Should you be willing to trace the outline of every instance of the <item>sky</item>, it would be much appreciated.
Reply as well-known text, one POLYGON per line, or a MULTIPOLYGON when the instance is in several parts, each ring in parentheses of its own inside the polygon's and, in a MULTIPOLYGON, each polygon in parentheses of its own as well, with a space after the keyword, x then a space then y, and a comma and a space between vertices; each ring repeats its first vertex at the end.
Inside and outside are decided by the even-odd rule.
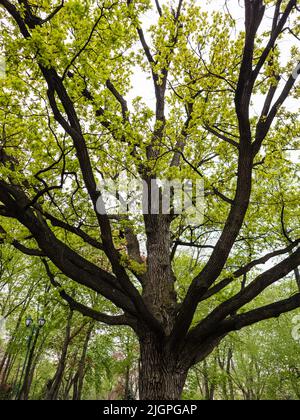
MULTIPOLYGON (((208 12, 219 11, 229 12, 236 22, 236 32, 243 31, 245 18, 244 5, 244 0, 196 0, 196 3, 208 12)), ((141 70, 137 68, 132 78, 132 82, 133 88, 127 98, 130 104, 132 99, 138 96, 142 97, 145 103, 154 110, 155 105, 155 96, 152 82, 141 70)), ((291 37, 280 42, 281 50, 281 61, 284 66, 290 60, 290 48, 296 44, 295 38, 291 37)), ((146 14, 142 21, 142 26, 145 33, 147 33, 147 29, 157 21, 158 17, 155 7, 155 0, 152 0, 154 9, 146 14)), ((269 7, 265 12, 265 16, 260 28, 261 33, 271 28, 274 9, 269 7)), ((260 115, 264 101, 264 97, 255 95, 253 99, 252 115, 260 115)), ((290 97, 284 105, 287 110, 293 111, 299 108, 299 101, 290 97)), ((160 0, 160 5, 173 5, 175 9, 179 0, 160 0)), ((299 162, 300 158, 300 152, 293 152, 292 159, 299 162)), ((283 79, 281 87, 286 82, 283 79)), ((278 94, 280 93, 280 89, 278 89, 278 94)), ((275 96, 274 101, 278 98, 275 96)))
MULTIPOLYGON (((236 32, 244 30, 244 13, 243 0, 195 0, 197 4, 203 8, 203 10, 210 12, 217 11, 222 11, 226 12, 228 10, 236 22, 236 32)), ((137 96, 142 96, 151 104, 154 99, 153 86, 151 80, 145 80, 145 75, 140 71, 138 71, 134 74, 133 81, 134 91, 130 94, 130 98, 137 96), (151 92, 152 91, 153 95, 146 97, 145 92, 151 92)), ((154 24, 158 20, 158 15, 155 9, 155 0, 152 0, 154 9, 143 16, 142 24, 145 34, 149 26, 154 24)), ((281 42, 281 55, 282 63, 284 64, 290 59, 290 47, 293 45, 293 41, 291 40, 281 42)), ((269 29, 272 22, 273 8, 271 8, 265 12, 265 17, 261 27, 262 32, 269 29)), ((179 0, 160 0, 160 4, 171 5, 177 4, 179 0)), ((258 97, 258 108, 262 107, 258 97)), ((296 105, 296 103, 292 103, 292 107, 296 105)))

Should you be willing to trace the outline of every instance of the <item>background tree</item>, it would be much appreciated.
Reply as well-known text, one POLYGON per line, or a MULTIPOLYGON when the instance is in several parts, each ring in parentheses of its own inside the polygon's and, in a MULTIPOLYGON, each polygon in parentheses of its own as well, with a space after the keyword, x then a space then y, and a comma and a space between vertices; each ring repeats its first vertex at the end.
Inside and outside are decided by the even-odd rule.
POLYGON ((245 28, 241 31, 229 11, 208 13, 192 1, 179 0, 172 8, 155 1, 157 20, 146 32, 142 28, 143 18, 153 5, 149 0, 104 1, 45 1, 37 5, 28 0, 1 0, 1 48, 6 50, 8 76, 0 82, 1 149, 0 210, 2 239, 31 257, 42 258, 49 279, 72 309, 108 325, 127 325, 135 331, 140 343, 139 393, 142 399, 180 399, 189 369, 202 360, 231 332, 300 307, 300 294, 297 285, 277 302, 272 299, 260 306, 259 297, 269 288, 296 270, 300 263, 297 186, 299 179, 298 165, 290 152, 299 147, 298 106, 291 110, 283 106, 288 97, 297 98, 299 91, 295 86, 298 48, 294 46, 299 34, 297 23, 299 9, 296 0, 281 1, 244 0, 245 28), (199 226, 190 226, 186 215, 145 214, 143 218, 110 217, 107 213, 99 214, 96 208, 104 207, 103 192, 97 188, 99 178, 119 177, 122 169, 141 177, 150 188, 160 178, 177 178, 204 179, 207 199, 204 220, 199 226), (136 69, 151 78, 155 101, 148 105, 132 92, 132 77, 136 69), (198 263, 182 277, 176 276, 176 261, 185 247, 198 249, 198 263), (292 39, 291 57, 282 56, 282 40, 292 39), (74 282, 83 286, 74 296, 74 282), (269 262, 264 272, 257 267, 269 262), (100 296, 91 300, 91 290, 100 296))
MULTIPOLYGON (((41 265, 31 264, 26 268, 27 257, 12 251, 12 247, 4 246, 2 257, 2 266, 7 268, 8 277, 4 274, 1 284, 11 283, 6 294, 4 285, 0 298, 0 307, 13 295, 21 299, 20 285, 23 295, 28 298, 20 302, 16 300, 13 306, 14 310, 7 314, 5 330, 0 341, 1 364, 3 367, 1 375, 0 399, 15 399, 19 394, 25 379, 22 370, 28 349, 27 340, 30 332, 25 325, 25 319, 29 314, 36 320, 45 301, 49 302, 44 313, 47 322, 41 331, 34 353, 28 377, 28 394, 22 398, 35 399, 111 399, 138 399, 138 342, 130 329, 111 328, 95 324, 91 336, 89 332, 91 327, 89 318, 71 311, 54 288, 48 292, 45 300, 45 288, 47 280, 41 278, 41 265), (82 387, 78 386, 83 374, 82 387), (11 292, 16 289, 16 296, 11 292)), ((269 320, 238 333, 232 333, 202 362, 193 367, 190 372, 184 388, 183 399, 220 399, 224 400, 257 399, 299 399, 299 348, 300 342, 292 332, 298 330, 296 318, 292 312, 277 320, 269 320)), ((276 302, 294 290, 295 278, 291 275, 287 281, 281 282, 260 297, 259 305, 263 306, 271 300, 276 302)), ((188 254, 177 260, 178 266, 174 266, 177 277, 181 278, 180 270, 190 270, 191 265, 197 266, 199 262, 188 254)), ((206 311, 210 311, 210 301, 205 301, 206 311)), ((202 317, 201 312, 197 316, 202 317)))
MULTIPOLYGON (((187 399, 209 399, 213 394, 207 394, 207 390, 213 390, 214 400, 299 400, 299 378, 296 367, 299 363, 299 343, 293 339, 290 327, 293 315, 288 314, 276 321, 270 320, 261 325, 256 325, 238 334, 233 332, 205 361, 206 367, 201 363, 192 369, 188 378, 183 396, 187 399)), ((275 293, 280 293, 278 289, 275 293)), ((277 300, 280 295, 276 295, 277 300)))

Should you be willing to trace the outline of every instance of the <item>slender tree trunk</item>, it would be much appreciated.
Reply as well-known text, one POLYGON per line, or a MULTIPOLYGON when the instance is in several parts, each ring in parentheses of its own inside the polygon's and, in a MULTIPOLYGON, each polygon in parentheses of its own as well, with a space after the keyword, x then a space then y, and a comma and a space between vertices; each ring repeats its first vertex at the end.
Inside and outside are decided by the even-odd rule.
POLYGON ((71 328, 73 313, 71 310, 68 316, 66 328, 64 341, 63 343, 60 357, 55 374, 52 380, 51 379, 47 385, 48 389, 46 395, 46 400, 55 400, 57 399, 64 373, 65 369, 67 355, 70 342, 71 328))
POLYGON ((7 354, 5 362, 2 368, 2 376, 1 385, 5 385, 7 383, 7 379, 10 372, 11 366, 11 361, 12 357, 11 354, 7 354))
POLYGON ((79 377, 78 372, 77 370, 73 379, 73 395, 72 400, 76 400, 77 399, 78 391, 78 378, 79 380, 78 375, 79 377))
POLYGON ((29 392, 31 392, 31 399, 32 397, 32 387, 34 376, 36 370, 36 366, 33 361, 32 366, 32 367, 28 377, 27 384, 27 394, 24 396, 27 398, 23 398, 27 400, 29 397, 29 392))
POLYGON ((66 384, 64 388, 63 395, 63 400, 69 400, 70 398, 70 391, 72 387, 73 382, 73 378, 71 378, 73 377, 69 378, 67 383, 66 384))
POLYGON ((206 360, 204 360, 203 363, 203 370, 204 388, 204 394, 205 400, 213 400, 214 398, 215 387, 214 384, 211 384, 209 378, 208 368, 206 360))
POLYGON ((24 381, 20 394, 20 400, 28 400, 31 385, 32 377, 32 372, 34 372, 33 362, 34 360, 34 355, 36 347, 40 332, 40 327, 38 327, 36 331, 33 339, 33 343, 31 349, 29 353, 27 366, 25 372, 24 381))
MULTIPOLYGON (((64 386, 63 398, 61 399, 66 400, 72 399, 71 398, 70 394, 75 378, 74 369, 72 368, 70 368, 70 372, 69 376, 66 381, 65 388, 64 386)), ((77 351, 72 357, 73 361, 77 359, 77 351)))
POLYGON ((86 357, 88 349, 88 347, 91 336, 94 324, 92 321, 90 325, 88 328, 85 339, 79 364, 76 377, 77 381, 76 382, 76 392, 74 386, 74 392, 73 399, 76 400, 81 400, 82 393, 84 380, 85 372, 85 367, 86 357))
POLYGON ((203 362, 203 374, 204 394, 204 398, 205 400, 209 400, 209 380, 207 370, 207 364, 205 359, 203 362))
POLYGON ((4 380, 6 384, 10 383, 10 378, 14 369, 16 362, 19 351, 18 351, 12 356, 11 356, 8 362, 9 362, 9 366, 7 367, 5 377, 4 375, 4 380))
POLYGON ((229 364, 228 371, 228 380, 230 395, 230 400, 235 400, 234 390, 234 386, 233 381, 231 375, 230 369, 230 365, 229 364))
POLYGON ((132 393, 130 383, 130 367, 128 364, 126 368, 125 379, 125 385, 124 396, 124 400, 129 400, 133 399, 132 397, 132 393))
POLYGON ((217 355, 218 353, 217 359, 218 365, 221 370, 227 374, 223 377, 221 385, 223 397, 224 400, 233 400, 235 399, 234 394, 234 386, 232 378, 231 372, 234 366, 233 363, 233 352, 231 347, 229 347, 226 353, 222 359, 219 349, 217 355))
POLYGON ((12 386, 14 397, 15 395, 15 393, 17 389, 17 387, 19 380, 19 375, 21 371, 22 364, 23 363, 19 362, 11 384, 12 386))
MULTIPOLYGON (((6 365, 7 360, 9 355, 7 349, 3 356, 0 363, 0 372, 1 384, 3 384, 3 376, 2 372, 4 369, 6 365)), ((7 347, 7 348, 9 347, 9 343, 7 347)))

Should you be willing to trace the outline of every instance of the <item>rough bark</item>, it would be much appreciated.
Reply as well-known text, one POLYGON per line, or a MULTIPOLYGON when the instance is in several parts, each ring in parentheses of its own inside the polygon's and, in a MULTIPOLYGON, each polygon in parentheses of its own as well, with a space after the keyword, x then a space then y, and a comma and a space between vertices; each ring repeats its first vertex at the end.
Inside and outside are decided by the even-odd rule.
MULTIPOLYGON (((297 5, 297 0, 277 3, 269 40, 261 52, 256 50, 256 38, 266 10, 263 0, 245 0, 245 33, 244 46, 235 93, 234 104, 239 134, 234 141, 210 128, 206 130, 238 150, 238 159, 235 196, 232 200, 217 192, 230 206, 223 230, 206 263, 192 282, 180 305, 176 296, 171 262, 172 256, 171 250, 172 246, 170 231, 171 217, 164 215, 145 215, 144 223, 147 247, 146 273, 138 276, 133 268, 129 276, 130 267, 124 267, 122 256, 114 242, 113 227, 107 215, 101 215, 96 211, 98 200, 102 201, 101 194, 97 189, 93 156, 88 146, 79 112, 66 83, 65 78, 73 63, 65 69, 53 66, 45 67, 37 60, 37 65, 44 80, 53 117, 73 143, 84 188, 88 194, 98 224, 97 228, 100 241, 93 239, 81 229, 49 215, 38 202, 46 191, 41 191, 32 199, 22 184, 0 179, 0 215, 16 220, 28 229, 38 248, 31 251, 14 240, 13 245, 29 255, 44 256, 67 277, 99 294, 111 302, 121 311, 122 315, 113 316, 99 312, 77 302, 62 289, 60 293, 70 306, 85 315, 110 325, 129 325, 137 332, 140 343, 140 399, 180 399, 189 367, 205 358, 229 332, 240 329, 259 321, 277 316, 300 306, 300 294, 273 304, 242 313, 238 311, 252 301, 275 282, 297 269, 300 264, 300 249, 294 251, 280 263, 256 277, 247 287, 218 306, 204 319, 191 328, 199 303, 226 287, 232 280, 220 278, 242 228, 251 198, 254 161, 281 107, 293 89, 296 80, 291 74, 274 104, 272 100, 279 85, 272 84, 256 127, 250 117, 250 105, 260 73, 297 5), (56 226, 81 238, 98 252, 104 252, 111 267, 108 271, 91 262, 60 239, 48 224, 49 219, 56 226), (130 275, 135 276, 143 286, 142 294, 130 275)), ((155 127, 151 140, 145 151, 145 161, 138 165, 140 174, 148 185, 160 175, 149 169, 152 163, 165 153, 164 144, 166 93, 169 72, 178 35, 172 38, 165 61, 165 68, 156 69, 156 56, 160 56, 160 50, 153 55, 141 28, 137 26, 137 33, 151 70, 156 100, 155 127)), ((21 13, 20 8, 9 0, 0 0, 0 4, 12 18, 22 37, 28 41, 32 36, 32 30, 44 24, 45 20, 35 15, 37 9, 26 2, 26 13, 21 13)), ((184 149, 193 110, 191 104, 187 104, 188 118, 184 125, 172 165, 179 165, 184 149)), ((129 111, 125 100, 110 80, 105 85, 121 106, 124 123, 130 124, 129 111)), ((135 261, 140 261, 138 244, 130 231, 125 234, 129 238, 128 251, 135 261)), ((0 159, 1 165, 14 167, 13 159, 2 149, 0 159)), ((234 273, 234 279, 261 263, 261 258, 234 273)), ((174 18, 179 33, 181 6, 180 2, 174 18)), ((92 94, 86 88, 83 95, 87 101, 93 102, 92 94)), ((47 272, 53 286, 60 287, 51 274, 49 266, 47 272)), ((95 113, 102 118, 105 112, 100 108, 95 113)), ((60 384, 62 363, 56 379, 60 384)), ((102 125, 106 130, 110 124, 104 121, 102 125)), ((127 5, 134 7, 133 1, 128 0, 127 5)), ((283 251, 276 251, 275 255, 281 255, 283 251)), ((29 393, 25 388, 24 395, 29 393)))
POLYGON ((148 335, 140 341, 140 353, 139 376, 139 394, 141 400, 180 400, 188 372, 188 368, 181 365, 180 361, 175 359, 173 355, 168 353, 160 341, 151 335, 148 335))

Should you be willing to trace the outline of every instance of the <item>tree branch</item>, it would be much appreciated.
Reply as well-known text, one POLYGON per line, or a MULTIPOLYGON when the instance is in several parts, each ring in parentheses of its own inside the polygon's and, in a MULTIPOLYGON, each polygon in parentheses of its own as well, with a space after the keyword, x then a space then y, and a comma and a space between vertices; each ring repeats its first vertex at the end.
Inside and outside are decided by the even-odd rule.
POLYGON ((237 294, 225 302, 220 305, 194 328, 193 328, 189 334, 190 340, 200 340, 216 325, 222 321, 229 315, 234 313, 239 309, 251 301, 256 297, 261 294, 264 290, 277 281, 283 278, 300 265, 300 247, 295 252, 272 268, 259 275, 255 280, 237 294))
POLYGON ((65 222, 60 220, 52 215, 46 212, 47 213, 43 213, 45 217, 49 220, 50 220, 51 224, 56 227, 59 227, 76 235, 83 239, 84 241, 85 242, 97 249, 102 250, 103 250, 103 245, 98 241, 87 234, 81 229, 77 227, 71 225, 65 222))
POLYGON ((220 139, 230 144, 238 149, 239 149, 239 143, 219 132, 212 127, 205 125, 204 127, 206 130, 220 139))
POLYGON ((108 325, 127 325, 132 326, 136 324, 124 315, 116 316, 112 316, 99 312, 84 305, 76 301, 68 294, 65 291, 57 281, 56 281, 54 276, 50 269, 49 265, 45 259, 41 259, 45 267, 46 271, 51 283, 54 287, 59 289, 59 293, 62 298, 67 302, 71 310, 74 310, 79 312, 83 315, 96 320, 97 321, 104 323, 108 325))
POLYGON ((232 317, 228 320, 223 321, 217 329, 217 333, 223 334, 225 332, 236 331, 253 324, 267 319, 279 317, 282 314, 291 311, 300 307, 300 293, 299 293, 289 298, 269 305, 264 306, 242 314, 236 315, 232 317))
POLYGON ((296 246, 300 244, 300 239, 293 242, 285 248, 271 252, 262 257, 252 261, 243 267, 240 268, 233 273, 232 277, 225 278, 213 287, 209 289, 207 293, 202 297, 201 301, 208 299, 222 290, 238 278, 246 274, 251 271, 251 269, 259 265, 265 264, 271 259, 281 255, 286 254, 292 251, 296 246))

